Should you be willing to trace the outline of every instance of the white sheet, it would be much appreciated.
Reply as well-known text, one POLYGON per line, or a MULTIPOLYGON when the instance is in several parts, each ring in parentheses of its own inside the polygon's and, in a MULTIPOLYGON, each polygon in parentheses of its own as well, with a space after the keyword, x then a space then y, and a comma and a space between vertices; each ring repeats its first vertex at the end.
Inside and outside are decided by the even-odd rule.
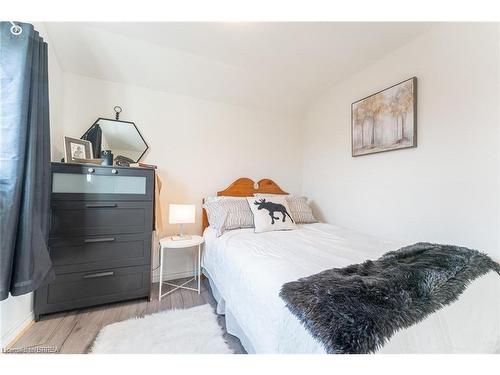
MULTIPOLYGON (((404 244, 384 240, 326 224, 316 224, 300 225, 298 230, 270 232, 255 234, 252 229, 231 230, 218 238, 210 227, 205 232, 205 248, 203 256, 203 267, 220 294, 221 302, 218 313, 224 313, 224 309, 230 310, 232 317, 244 333, 245 341, 250 341, 251 350, 257 353, 325 353, 322 345, 310 335, 297 319, 285 306, 278 294, 282 284, 335 267, 342 267, 369 259, 376 259, 385 252, 399 248, 404 244)), ((379 352, 384 353, 486 353, 500 352, 500 277, 491 272, 472 283, 457 302, 440 310, 418 324, 397 333, 379 352)))

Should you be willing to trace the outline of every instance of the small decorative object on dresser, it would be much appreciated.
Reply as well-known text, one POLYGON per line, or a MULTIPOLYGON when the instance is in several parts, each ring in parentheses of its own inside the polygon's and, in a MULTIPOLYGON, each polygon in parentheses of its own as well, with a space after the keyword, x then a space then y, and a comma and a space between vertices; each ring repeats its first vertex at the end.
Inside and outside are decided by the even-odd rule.
POLYGON ((113 154, 111 150, 102 150, 101 152, 101 156, 103 160, 103 165, 107 165, 109 166, 113 165, 113 154))
POLYGON ((73 163, 84 164, 92 164, 103 165, 104 159, 80 159, 74 158, 73 161, 73 163))
POLYGON ((160 252, 159 295, 159 301, 163 297, 178 289, 184 289, 196 291, 200 294, 201 286, 201 246, 204 241, 203 237, 194 234, 190 239, 179 241, 181 240, 173 240, 172 237, 167 237, 160 240, 160 252), (197 246, 197 255, 194 260, 195 268, 193 274, 194 276, 180 285, 165 281, 163 281, 163 275, 164 251, 167 249, 178 249, 182 248, 185 249, 192 248, 197 246), (164 284, 175 287, 162 295, 162 285, 164 284), (197 289, 185 286, 193 281, 197 281, 197 289))
POLYGON ((149 297, 151 282, 151 245, 153 224, 154 184, 154 170, 141 168, 125 168, 105 166, 93 166, 78 164, 52 163, 52 186, 50 216, 49 252, 56 276, 55 280, 35 291, 35 316, 37 320, 44 314, 137 298, 149 297))
POLYGON ((93 159, 92 147, 92 143, 90 141, 64 136, 64 148, 65 162, 69 163, 76 162, 76 159, 93 159))

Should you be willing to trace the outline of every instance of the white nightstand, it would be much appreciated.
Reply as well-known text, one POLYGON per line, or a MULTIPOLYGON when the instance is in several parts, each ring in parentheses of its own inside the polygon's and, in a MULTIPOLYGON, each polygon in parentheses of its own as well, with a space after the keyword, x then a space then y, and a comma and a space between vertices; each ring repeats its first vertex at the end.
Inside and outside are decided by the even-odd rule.
POLYGON ((201 246, 204 241, 203 237, 196 235, 192 235, 190 239, 184 240, 172 240, 171 237, 166 237, 160 240, 160 261, 159 292, 159 301, 163 297, 180 288, 196 291, 200 294, 201 274, 201 246), (196 270, 194 276, 187 281, 180 285, 174 284, 166 281, 162 281, 163 271, 164 250, 168 249, 191 248, 197 246, 197 256, 195 259, 196 270), (162 284, 166 284, 175 288, 162 295, 162 284), (197 289, 184 286, 193 280, 197 280, 197 289))

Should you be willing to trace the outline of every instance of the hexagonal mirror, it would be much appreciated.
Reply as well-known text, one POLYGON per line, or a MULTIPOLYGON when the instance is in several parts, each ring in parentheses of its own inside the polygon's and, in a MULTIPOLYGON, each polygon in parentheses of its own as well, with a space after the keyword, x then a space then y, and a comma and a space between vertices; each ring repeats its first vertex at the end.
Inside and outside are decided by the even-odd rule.
POLYGON ((94 158, 99 158, 110 151, 116 164, 138 163, 147 150, 148 146, 135 124, 135 123, 126 121, 103 118, 98 118, 95 122, 85 133, 81 138, 91 141, 93 150, 94 158))

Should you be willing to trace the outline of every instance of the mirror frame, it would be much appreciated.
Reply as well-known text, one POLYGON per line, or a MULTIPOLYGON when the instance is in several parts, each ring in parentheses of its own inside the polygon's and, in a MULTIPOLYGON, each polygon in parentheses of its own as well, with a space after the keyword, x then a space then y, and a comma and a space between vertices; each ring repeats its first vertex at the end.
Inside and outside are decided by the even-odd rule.
MULTIPOLYGON (((145 140, 138 128, 135 124, 134 122, 120 120, 105 118, 99 117, 92 125, 92 126, 88 128, 85 132, 80 138, 83 139, 87 134, 100 120, 104 120, 118 122, 130 124, 132 124, 141 138, 144 143, 146 147, 144 151, 134 163, 138 163, 149 149, 149 145, 148 144, 145 140)), ((96 157, 100 157, 100 155, 96 157)))

